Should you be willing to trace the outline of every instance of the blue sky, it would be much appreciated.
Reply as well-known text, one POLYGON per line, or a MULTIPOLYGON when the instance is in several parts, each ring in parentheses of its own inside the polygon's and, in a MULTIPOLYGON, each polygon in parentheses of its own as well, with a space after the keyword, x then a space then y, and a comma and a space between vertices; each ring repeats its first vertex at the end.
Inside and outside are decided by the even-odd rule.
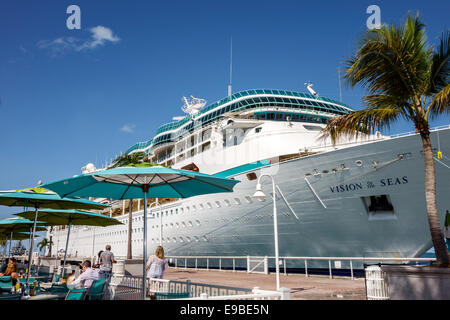
MULTIPOLYGON (((321 1, 196 1, 41 1, 7 0, 0 3, 0 99, 1 125, 0 190, 34 186, 40 180, 47 182, 80 173, 80 168, 90 162, 99 166, 137 142, 150 139, 160 125, 171 121, 172 117, 181 115, 181 97, 191 95, 206 99, 210 104, 226 96, 229 77, 229 60, 230 38, 233 37, 233 91, 258 88, 273 88, 306 91, 303 84, 307 81, 314 81, 314 88, 323 96, 339 99, 338 66, 355 50, 358 37, 366 30, 367 6, 374 4, 380 6, 382 23, 398 23, 404 20, 408 12, 419 11, 425 24, 430 42, 435 43, 440 33, 448 27, 449 1, 321 1), (69 30, 66 26, 67 6, 77 4, 81 10, 81 30, 69 30)), ((342 88, 343 102, 358 110, 361 106, 362 89, 342 88)), ((400 122, 390 133, 411 131, 413 127, 400 122)), ((0 219, 18 210, 0 207, 0 219)), ((450 123, 446 116, 433 124, 437 125, 450 123)))

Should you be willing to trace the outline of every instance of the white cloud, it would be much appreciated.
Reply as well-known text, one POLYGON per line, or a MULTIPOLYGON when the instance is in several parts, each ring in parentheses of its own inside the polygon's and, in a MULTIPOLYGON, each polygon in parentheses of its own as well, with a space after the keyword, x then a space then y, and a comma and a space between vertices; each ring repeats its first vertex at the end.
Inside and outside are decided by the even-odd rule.
POLYGON ((73 37, 61 37, 54 40, 43 40, 38 42, 37 46, 41 49, 47 49, 51 51, 52 55, 56 55, 63 54, 69 51, 78 51, 94 49, 94 48, 105 45, 108 42, 115 43, 121 40, 115 35, 112 30, 106 27, 102 26, 98 26, 88 29, 91 33, 91 37, 86 40, 80 39, 73 37))
POLYGON ((77 49, 79 50, 88 49, 92 49, 98 46, 101 46, 105 44, 105 42, 116 42, 120 41, 120 38, 114 35, 111 29, 102 26, 98 26, 90 29, 91 33, 91 39, 83 43, 84 44, 77 49))
POLYGON ((123 125, 120 129, 120 131, 129 133, 133 133, 136 126, 135 124, 127 124, 123 125))

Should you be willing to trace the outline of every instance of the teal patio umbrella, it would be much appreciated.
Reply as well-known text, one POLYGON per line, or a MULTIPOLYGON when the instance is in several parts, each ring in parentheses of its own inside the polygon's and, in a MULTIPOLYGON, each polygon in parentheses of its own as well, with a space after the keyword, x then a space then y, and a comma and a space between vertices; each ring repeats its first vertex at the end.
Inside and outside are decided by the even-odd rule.
MULTIPOLYGON (((39 210, 37 218, 41 221, 45 222, 48 225, 56 226, 63 225, 68 225, 68 229, 63 266, 66 266, 66 259, 68 248, 69 238, 72 225, 106 226, 122 224, 122 223, 116 219, 100 214, 85 211, 75 210, 43 209, 39 210)), ((14 215, 29 219, 35 215, 34 211, 25 211, 14 215)), ((64 276, 65 269, 64 267, 62 276, 64 276)))
MULTIPOLYGON (((11 247, 11 240, 17 240, 13 239, 13 234, 19 232, 27 232, 31 230, 35 222, 27 219, 16 217, 12 217, 14 218, 9 218, 0 220, 0 231, 2 239, 6 239, 6 241, 10 240, 10 247, 8 255, 9 258, 11 247), (6 234, 6 237, 2 236, 6 234)), ((44 231, 47 229, 41 226, 47 225, 45 223, 38 221, 35 223, 37 224, 36 231, 44 231)), ((6 244, 4 254, 6 255, 6 244)), ((31 243, 31 236, 29 236, 30 240, 31 243)), ((17 239, 22 240, 24 239, 17 239)))
MULTIPOLYGON (((31 233, 29 232, 14 232, 12 233, 0 233, 0 239, 19 240, 25 240, 30 238, 31 237, 31 233)), ((35 237, 38 237, 36 234, 35 237)))
POLYGON ((53 182, 43 185, 43 187, 54 191, 63 197, 70 196, 111 198, 116 200, 144 198, 144 228, 143 233, 144 237, 143 246, 143 275, 142 288, 143 299, 145 299, 146 293, 146 270, 147 244, 147 198, 185 198, 203 194, 227 192, 232 192, 237 180, 218 177, 191 171, 181 170, 157 166, 146 166, 142 164, 138 167, 122 167, 95 172, 53 182))
MULTIPOLYGON (((9 250, 8 259, 9 257, 11 252, 12 242, 14 240, 23 240, 30 239, 31 237, 31 233, 29 232, 4 232, 0 231, 0 240, 5 240, 4 253, 4 257, 6 257, 6 253, 7 243, 8 239, 10 242, 9 250)), ((37 237, 37 235, 34 236, 37 237)))
MULTIPOLYGON (((102 209, 109 206, 106 205, 80 198, 65 198, 60 196, 41 187, 37 187, 33 188, 14 191, 0 192, 0 205, 24 207, 30 207, 35 209, 34 223, 32 232, 33 236, 36 231, 37 214, 40 208, 65 209, 102 209)), ((31 259, 34 243, 34 236, 31 238, 31 246, 29 252, 28 265, 27 282, 28 282, 30 273, 31 259)))

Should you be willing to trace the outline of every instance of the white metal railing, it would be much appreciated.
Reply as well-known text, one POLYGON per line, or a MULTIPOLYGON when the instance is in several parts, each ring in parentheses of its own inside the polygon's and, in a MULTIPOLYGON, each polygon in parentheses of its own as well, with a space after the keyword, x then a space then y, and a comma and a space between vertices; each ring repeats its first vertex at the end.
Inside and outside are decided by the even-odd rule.
POLYGON ((206 293, 202 293, 199 297, 182 299, 185 300, 290 300, 290 289, 286 288, 281 288, 277 291, 260 290, 259 287, 255 287, 251 293, 247 294, 239 295, 217 296, 210 296, 206 293))
MULTIPOLYGON (((411 132, 408 132, 396 134, 389 136, 391 138, 403 137, 404 136, 414 135, 418 134, 418 133, 414 131, 409 131, 411 132)), ((450 125, 444 125, 440 126, 434 127, 430 129, 430 132, 432 132, 444 129, 450 129, 450 125)))
MULTIPOLYGON (((419 134, 413 130, 408 132, 400 133, 392 135, 386 136, 382 136, 377 139, 376 135, 371 135, 368 137, 359 141, 339 143, 335 144, 336 145, 330 144, 331 145, 326 144, 321 146, 314 146, 306 147, 305 150, 312 152, 321 150, 329 148, 335 148, 354 145, 358 145, 372 142, 379 141, 396 138, 414 135, 419 134)), ((429 130, 432 132, 444 129, 450 129, 450 125, 444 125, 440 126, 434 127, 429 130)))
MULTIPOLYGON (((333 271, 343 269, 342 262, 346 262, 350 271, 350 276, 353 281, 355 268, 354 263, 362 264, 375 262, 379 263, 386 262, 397 263, 401 264, 415 262, 417 264, 420 262, 435 262, 437 258, 411 258, 413 257, 397 258, 369 257, 279 257, 280 264, 283 264, 283 271, 284 275, 287 275, 287 262, 292 261, 303 261, 304 263, 305 277, 309 276, 308 268, 312 268, 308 264, 308 262, 315 261, 323 261, 328 262, 328 272, 330 279, 333 278, 333 271)), ((244 256, 165 256, 173 261, 175 268, 184 268, 185 269, 191 268, 208 270, 213 269, 221 271, 230 270, 234 272, 240 271, 249 272, 248 266, 250 265, 247 259, 253 259, 256 257, 244 256), (229 261, 232 260, 232 266, 228 268, 223 267, 223 261, 229 261), (206 260, 206 265, 202 267, 198 264, 199 260, 206 260), (236 261, 242 261, 241 266, 238 271, 238 269, 236 265, 236 261), (212 268, 211 266, 211 262, 215 262, 218 267, 212 268), (188 267, 188 262, 190 262, 192 266, 188 267), (183 262, 181 267, 180 266, 180 261, 183 262)), ((269 259, 276 259, 272 256, 270 257, 263 257, 269 259)))
MULTIPOLYGON (((148 293, 152 294, 156 293, 179 294, 187 294, 192 298, 200 297, 201 294, 207 294, 209 297, 214 296, 235 296, 248 294, 252 293, 252 289, 223 286, 192 282, 188 280, 186 281, 171 280, 165 279, 153 279, 147 279, 148 293)), ((113 275, 110 285, 111 291, 112 291, 111 296, 113 300, 142 300, 142 278, 133 276, 113 275)))

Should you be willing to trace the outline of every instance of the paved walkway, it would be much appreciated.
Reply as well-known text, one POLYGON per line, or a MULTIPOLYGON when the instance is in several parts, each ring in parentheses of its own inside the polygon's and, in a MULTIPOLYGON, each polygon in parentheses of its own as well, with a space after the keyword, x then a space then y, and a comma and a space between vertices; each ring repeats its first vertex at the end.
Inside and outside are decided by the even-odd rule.
MULTIPOLYGON (((366 300, 364 279, 337 278, 331 279, 326 276, 317 276, 313 275, 308 278, 301 274, 290 274, 286 275, 280 274, 280 286, 290 288, 291 290, 291 299, 296 300, 366 300)), ((272 273, 268 275, 262 274, 249 274, 245 272, 215 271, 198 270, 179 268, 169 268, 164 275, 165 279, 187 281, 235 287, 246 288, 250 288, 259 287, 264 290, 275 290, 276 284, 276 274, 272 273)))

